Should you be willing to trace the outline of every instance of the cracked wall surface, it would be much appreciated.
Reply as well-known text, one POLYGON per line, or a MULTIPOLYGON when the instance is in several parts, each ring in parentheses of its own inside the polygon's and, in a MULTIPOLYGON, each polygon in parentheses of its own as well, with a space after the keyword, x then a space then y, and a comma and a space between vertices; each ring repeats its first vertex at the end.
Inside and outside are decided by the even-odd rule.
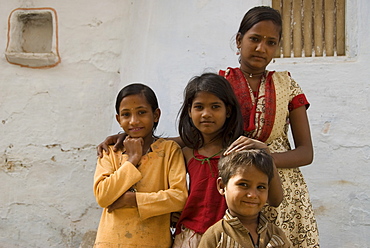
MULTIPOLYGON (((96 159, 96 147, 107 135, 120 131, 114 119, 114 101, 119 89, 130 82, 143 82, 152 87, 157 94, 162 112, 157 134, 164 136, 176 136, 176 114, 182 102, 182 90, 190 78, 203 72, 239 66, 233 42, 240 21, 246 10, 255 5, 267 4, 271 1, 228 1, 228 5, 214 0, 182 1, 149 1, 145 0, 129 1, 89 1, 85 0, 72 2, 36 0, 2 2, 0 10, 0 47, 5 51, 7 40, 7 15, 16 8, 51 7, 57 11, 59 26, 59 51, 62 63, 50 69, 31 69, 9 64, 3 54, 0 58, 0 248, 39 247, 90 247, 94 240, 101 211, 95 201, 92 188, 96 159)), ((309 190, 318 223, 322 247, 367 247, 370 242, 370 173, 368 167, 370 156, 370 134, 366 128, 370 118, 370 95, 368 62, 370 58, 370 33, 367 25, 370 21, 370 2, 366 0, 347 1, 346 11, 348 56, 341 58, 311 58, 279 59, 269 66, 269 70, 288 70, 303 89, 311 105, 308 111, 315 152, 314 163, 302 168, 309 190)))
POLYGON ((81 1, 71 4, 60 2, 52 3, 45 1, 13 1, 1 4, 0 15, 4 18, 0 19, 0 47, 6 48, 7 16, 16 8, 52 7, 57 11, 59 19, 59 40, 62 63, 51 69, 35 69, 25 68, 7 63, 3 54, 0 60, 1 71, 0 110, 0 180, 2 184, 0 194, 0 248, 31 247, 90 247, 94 239, 101 211, 95 201, 92 189, 93 177, 96 161, 96 147, 111 131, 114 114, 113 103, 119 81, 120 58, 123 44, 122 26, 125 11, 122 4, 112 1, 106 1, 86 11, 86 7, 91 3, 87 1, 81 1))

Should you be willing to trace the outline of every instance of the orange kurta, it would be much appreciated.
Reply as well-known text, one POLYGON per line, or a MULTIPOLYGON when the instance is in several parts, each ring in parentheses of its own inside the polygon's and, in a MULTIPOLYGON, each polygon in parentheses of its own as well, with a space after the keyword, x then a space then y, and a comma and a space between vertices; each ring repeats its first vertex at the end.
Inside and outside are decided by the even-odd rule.
POLYGON ((186 172, 183 155, 180 148, 175 142, 159 139, 151 145, 152 151, 141 158, 140 165, 137 169, 132 163, 127 161, 128 156, 119 152, 113 152, 112 147, 109 147, 110 151, 109 155, 104 154, 103 158, 98 159, 94 180, 94 194, 99 205, 104 208, 101 218, 94 247, 170 247, 171 243, 170 224, 170 213, 182 210, 187 199, 186 178, 186 172), (133 186, 136 190, 137 208, 123 208, 114 210, 112 213, 108 213, 107 207, 133 186))

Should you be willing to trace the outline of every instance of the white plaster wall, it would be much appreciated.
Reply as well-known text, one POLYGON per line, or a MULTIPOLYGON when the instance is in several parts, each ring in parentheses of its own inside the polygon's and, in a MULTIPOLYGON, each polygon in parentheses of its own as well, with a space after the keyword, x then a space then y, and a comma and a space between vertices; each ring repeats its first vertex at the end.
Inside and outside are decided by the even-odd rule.
MULTIPOLYGON (((92 179, 95 167, 95 146, 106 136, 119 130, 114 120, 114 105, 115 97, 121 87, 133 81, 141 81, 151 86, 157 93, 162 111, 158 133, 170 136, 177 134, 175 118, 182 99, 182 90, 190 78, 206 70, 215 72, 228 66, 239 66, 231 41, 246 10, 255 5, 268 4, 270 1, 227 1, 207 0, 175 1, 171 0, 99 1, 30 1, 2 1, 0 11, 0 48, 6 48, 7 17, 13 9, 21 7, 51 7, 57 10, 59 22, 59 45, 62 62, 56 68, 37 70, 7 64, 3 52, 0 58, 0 179, 2 183, 0 194, 0 247, 88 247, 89 239, 93 238, 99 220, 100 210, 94 200, 92 190, 92 179)), ((344 59, 327 58, 315 59, 278 59, 269 69, 288 70, 304 90, 311 104, 309 115, 315 151, 315 159, 312 165, 302 168, 311 193, 311 198, 317 215, 322 247, 367 247, 370 242, 370 188, 368 164, 370 158, 369 135, 366 124, 370 119, 369 76, 370 42, 369 25, 370 2, 366 0, 356 0, 347 2, 348 57, 344 59)))
POLYGON ((122 3, 114 0, 102 1, 33 1, 1 1, 0 16, 0 90, 0 180, 1 184, 0 199, 0 248, 27 247, 78 247, 83 240, 87 241, 94 234, 99 220, 100 210, 95 202, 92 191, 93 174, 95 169, 96 157, 95 147, 105 136, 111 132, 112 100, 120 79, 119 70, 123 43, 124 17, 127 10, 122 3), (35 69, 25 68, 7 63, 4 54, 7 42, 7 18, 12 10, 21 7, 51 7, 57 11, 59 23, 59 50, 62 61, 58 66, 48 69, 35 69))

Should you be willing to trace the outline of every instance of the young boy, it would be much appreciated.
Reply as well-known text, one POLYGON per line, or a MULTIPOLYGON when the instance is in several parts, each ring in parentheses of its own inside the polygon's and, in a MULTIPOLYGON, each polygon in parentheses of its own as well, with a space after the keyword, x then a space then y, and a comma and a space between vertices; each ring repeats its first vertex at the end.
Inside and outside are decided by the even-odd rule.
POLYGON ((273 176, 274 166, 272 157, 263 150, 244 150, 239 152, 235 152, 219 160, 219 177, 217 181, 217 186, 219 193, 225 197, 228 208, 223 219, 219 221, 208 229, 203 235, 199 245, 200 248, 211 247, 213 248, 218 247, 222 248, 233 247, 257 248, 258 247, 277 247, 281 248, 290 247, 290 243, 281 229, 267 220, 261 211, 268 198, 268 189, 270 180, 273 176))

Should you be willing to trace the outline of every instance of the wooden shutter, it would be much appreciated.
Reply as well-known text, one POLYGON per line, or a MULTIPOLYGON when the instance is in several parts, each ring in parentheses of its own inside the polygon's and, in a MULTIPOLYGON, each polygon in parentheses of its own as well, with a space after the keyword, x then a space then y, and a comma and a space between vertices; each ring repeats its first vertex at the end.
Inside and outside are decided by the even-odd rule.
POLYGON ((277 57, 306 57, 341 56, 345 56, 345 0, 272 0, 272 7, 280 12, 282 16, 283 26, 282 39, 278 50, 275 55, 277 57))

